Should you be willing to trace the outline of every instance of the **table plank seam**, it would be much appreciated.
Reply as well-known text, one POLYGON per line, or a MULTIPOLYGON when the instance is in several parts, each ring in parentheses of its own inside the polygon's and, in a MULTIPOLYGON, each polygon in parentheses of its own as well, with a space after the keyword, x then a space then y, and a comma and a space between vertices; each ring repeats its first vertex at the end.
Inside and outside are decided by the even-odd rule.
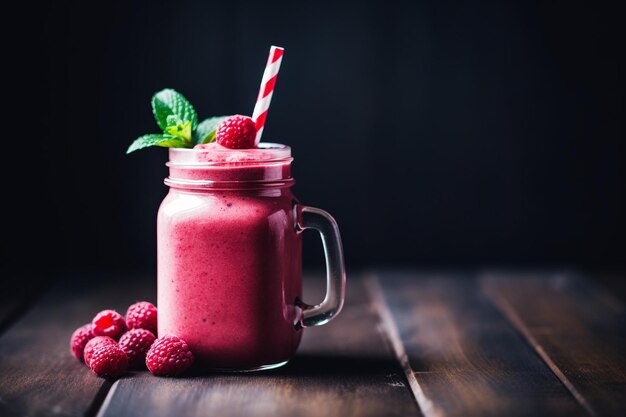
POLYGON ((108 407, 116 391, 119 384, 119 379, 111 383, 107 383, 103 385, 98 393, 89 409, 85 414, 85 417, 90 417, 94 416, 98 417, 102 416, 108 407), (108 385, 105 389, 104 385, 108 385))
POLYGON ((597 413, 586 399, 561 370, 558 366, 540 345, 520 318, 509 303, 495 291, 484 284, 484 278, 481 278, 481 288, 491 302, 509 322, 517 332, 521 334, 524 339, 558 379, 590 416, 596 417, 597 413))
POLYGON ((415 376, 412 370, 402 341, 399 332, 385 298, 376 273, 365 274, 364 283, 372 301, 375 310, 381 322, 382 333, 390 345, 408 381, 410 389, 417 404, 422 414, 426 417, 440 417, 444 415, 441 412, 429 398, 425 394, 415 376))

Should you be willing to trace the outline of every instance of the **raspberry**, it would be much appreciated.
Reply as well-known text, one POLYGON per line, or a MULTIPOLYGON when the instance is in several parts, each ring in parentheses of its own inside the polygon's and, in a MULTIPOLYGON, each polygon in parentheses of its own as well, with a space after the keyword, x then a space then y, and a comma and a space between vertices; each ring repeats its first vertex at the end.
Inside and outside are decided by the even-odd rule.
POLYGON ((90 323, 82 326, 75 330, 71 337, 70 344, 71 351, 74 356, 81 361, 83 361, 83 354, 85 346, 90 340, 94 337, 92 333, 92 324, 90 323))
POLYGON ((94 352, 89 366, 98 376, 107 377, 114 377, 124 374, 128 368, 128 358, 125 352, 116 344, 107 344, 97 348, 94 352))
POLYGON ((127 330, 127 327, 123 317, 120 314, 113 310, 103 310, 95 316, 92 322, 93 326, 92 333, 96 336, 108 336, 116 340, 127 330))
POLYGON ((177 375, 183 372, 193 363, 194 359, 193 355, 186 342, 176 336, 167 335, 157 339, 152 345, 147 354, 146 359, 146 364, 151 373, 155 375, 177 375))
POLYGON ((140 328, 145 329, 151 332, 155 335, 157 334, 157 309, 153 304, 143 301, 134 304, 129 307, 126 314, 126 323, 129 329, 140 328))
POLYGON ((143 329, 131 329, 120 338, 119 343, 120 348, 127 354, 130 367, 139 367, 145 364, 146 354, 155 340, 155 336, 150 331, 143 329))
POLYGON ((85 345, 84 350, 83 356, 85 364, 89 366, 92 357, 94 352, 100 348, 104 346, 112 344, 116 344, 115 340, 107 336, 97 336, 92 339, 85 345))
POLYGON ((215 136, 216 142, 225 147, 233 149, 245 149, 254 147, 257 130, 256 129, 255 122, 249 116, 235 115, 227 118, 218 125, 215 136))

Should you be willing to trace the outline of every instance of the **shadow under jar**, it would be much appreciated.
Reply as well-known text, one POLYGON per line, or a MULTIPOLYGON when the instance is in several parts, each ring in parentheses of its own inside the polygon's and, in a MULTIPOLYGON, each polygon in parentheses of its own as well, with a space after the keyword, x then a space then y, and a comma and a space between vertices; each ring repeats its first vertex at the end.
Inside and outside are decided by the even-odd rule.
POLYGON ((169 175, 165 182, 170 188, 160 207, 157 221, 159 337, 167 334, 179 336, 188 343, 199 364, 205 368, 232 371, 268 369, 285 364, 295 353, 302 336, 302 328, 326 323, 342 310, 345 289, 345 272, 341 242, 336 222, 323 210, 300 205, 290 190, 294 182, 290 173, 291 149, 284 145, 261 143, 257 149, 231 150, 212 143, 203 149, 169 149, 169 175), (319 230, 324 246, 327 270, 327 292, 324 300, 315 306, 302 303, 301 260, 301 232, 308 228, 319 230))

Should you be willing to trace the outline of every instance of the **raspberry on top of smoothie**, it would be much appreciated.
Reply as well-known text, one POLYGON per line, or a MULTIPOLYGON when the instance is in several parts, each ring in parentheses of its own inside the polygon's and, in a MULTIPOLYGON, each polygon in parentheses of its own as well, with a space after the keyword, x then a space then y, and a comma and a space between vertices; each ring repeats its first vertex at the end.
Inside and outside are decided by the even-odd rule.
POLYGON ((255 143, 257 131, 254 120, 247 116, 237 115, 229 117, 221 122, 218 126, 215 135, 215 139, 217 143, 225 147, 233 149, 246 149, 255 147, 255 143))

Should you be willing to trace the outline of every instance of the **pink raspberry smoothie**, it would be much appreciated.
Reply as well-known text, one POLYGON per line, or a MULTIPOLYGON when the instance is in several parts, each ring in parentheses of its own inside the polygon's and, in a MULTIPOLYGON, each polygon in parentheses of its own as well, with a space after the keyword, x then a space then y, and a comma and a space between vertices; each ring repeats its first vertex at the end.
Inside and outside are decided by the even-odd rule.
POLYGON ((159 337, 167 334, 178 336, 187 342, 198 362, 208 368, 231 369, 256 369, 281 364, 293 355, 300 341, 302 331, 295 324, 298 320, 296 304, 301 297, 301 237, 295 226, 294 207, 296 200, 290 190, 293 180, 290 175, 290 148, 282 145, 262 144, 258 149, 230 150, 213 143, 190 149, 170 149, 169 176, 165 181, 171 188, 160 207, 157 220, 159 337))

